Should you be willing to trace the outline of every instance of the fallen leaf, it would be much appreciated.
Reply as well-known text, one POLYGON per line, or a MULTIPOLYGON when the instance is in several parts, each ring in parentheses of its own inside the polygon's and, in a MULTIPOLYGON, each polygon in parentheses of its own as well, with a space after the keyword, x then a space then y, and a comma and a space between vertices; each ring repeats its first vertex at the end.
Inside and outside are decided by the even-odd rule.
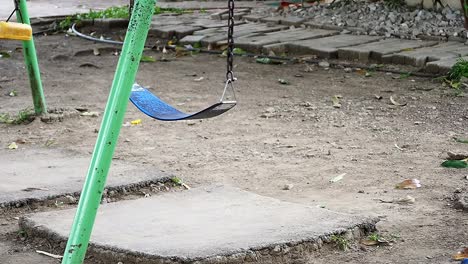
POLYGON ((93 53, 96 57, 97 56, 101 55, 99 49, 96 47, 94 47, 93 49, 93 53))
POLYGON ((16 143, 17 142, 13 142, 9 144, 8 149, 12 150, 17 149, 18 149, 18 147, 16 143))
POLYGON ((417 179, 407 179, 396 185, 396 188, 399 189, 415 189, 421 187, 420 181, 417 179))
POLYGON ((468 144, 468 138, 460 138, 454 137, 454 140, 459 143, 464 143, 468 144))
POLYGON ((384 99, 383 98, 383 97, 379 95, 375 94, 374 97, 378 100, 384 99))
POLYGON ((386 200, 380 199, 380 202, 383 203, 389 203, 406 204, 414 204, 415 202, 415 198, 411 196, 407 195, 407 196, 403 198, 390 200, 386 200))
POLYGON ((406 48, 401 51, 412 51, 415 49, 413 48, 406 48))
POLYGON ((17 91, 15 90, 11 90, 13 91, 10 91, 8 95, 11 97, 13 97, 17 96, 17 91))
POLYGON ((36 250, 36 253, 40 254, 56 259, 61 259, 63 256, 50 253, 44 251, 36 250))
POLYGON ((366 246, 375 246, 379 244, 380 243, 376 240, 366 239, 362 240, 361 239, 361 244, 362 244, 366 246))
POLYGON ((140 62, 149 62, 153 63, 151 62, 156 62, 156 59, 151 56, 147 56, 143 55, 140 60, 140 62))
POLYGON ((47 191, 50 189, 44 188, 38 188, 34 187, 30 187, 28 188, 22 189, 21 191, 29 192, 38 190, 47 191))
POLYGON ((98 117, 99 115, 99 113, 97 112, 83 112, 79 114, 81 115, 79 116, 85 116, 94 117, 98 117))
POLYGON ((347 173, 343 173, 329 180, 329 182, 334 183, 335 183, 342 180, 347 173))
POLYGON ((393 98, 393 96, 390 96, 390 101, 393 105, 398 106, 406 106, 407 104, 408 103, 403 103, 403 104, 396 102, 393 98))
POLYGON ((0 58, 10 58, 11 56, 9 52, 4 51, 0 51, 0 58))
POLYGON ((468 168, 468 159, 463 159, 465 160, 449 160, 445 161, 441 164, 443 167, 450 168, 468 168))
POLYGON ((288 80, 282 79, 278 79, 278 82, 281 84, 285 85, 289 85, 290 84, 288 80))
POLYGON ((233 54, 236 55, 243 55, 247 54, 247 52, 240 48, 234 48, 233 50, 233 54))
POLYGON ((468 258, 468 247, 459 252, 455 255, 453 257, 454 260, 465 260, 463 259, 468 258))
POLYGON ((178 185, 182 186, 187 189, 189 189, 187 190, 191 189, 188 185, 184 183, 181 179, 177 177, 173 177, 172 179, 171 177, 171 181, 178 185))
POLYGON ((356 72, 357 74, 362 75, 366 75, 367 71, 364 69, 357 69, 356 72))
POLYGON ((382 238, 377 238, 379 239, 367 239, 361 240, 361 244, 368 246, 373 246, 386 245, 390 244, 388 243, 390 242, 382 238))
POLYGON ((137 120, 133 120, 129 123, 132 125, 139 125, 143 122, 142 121, 141 119, 135 119, 137 120))
POLYGON ((205 79, 203 78, 205 77, 201 77, 194 79, 195 82, 199 82, 205 79))
POLYGON ((84 64, 80 64, 79 67, 82 68, 86 67, 99 69, 100 67, 92 63, 82 63, 84 64))
POLYGON ((341 96, 338 95, 334 95, 332 98, 333 107, 336 108, 341 108, 342 104, 341 106, 340 100, 341 96))
POLYGON ((274 60, 269 58, 257 58, 256 61, 257 63, 264 64, 269 64, 276 65, 283 64, 283 62, 278 60, 274 60))

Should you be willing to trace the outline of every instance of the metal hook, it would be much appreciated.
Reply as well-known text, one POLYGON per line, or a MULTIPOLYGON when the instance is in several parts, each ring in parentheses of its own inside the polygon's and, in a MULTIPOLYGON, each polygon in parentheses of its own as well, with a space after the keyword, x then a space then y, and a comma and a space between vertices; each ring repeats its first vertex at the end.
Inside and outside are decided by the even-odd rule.
POLYGON ((233 86, 233 82, 237 80, 237 78, 233 77, 233 79, 227 79, 225 85, 222 95, 220 99, 220 102, 223 102, 227 91, 228 87, 230 87, 234 98, 234 101, 237 101, 235 93, 235 90, 233 86))

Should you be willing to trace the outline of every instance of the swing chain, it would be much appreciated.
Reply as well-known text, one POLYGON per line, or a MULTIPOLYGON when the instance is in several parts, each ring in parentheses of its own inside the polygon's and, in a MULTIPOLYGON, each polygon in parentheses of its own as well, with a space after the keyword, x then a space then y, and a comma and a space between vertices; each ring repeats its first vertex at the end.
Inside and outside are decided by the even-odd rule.
POLYGON ((9 22, 15 12, 18 11, 19 13, 19 17, 21 21, 19 22, 24 23, 21 11, 19 7, 19 0, 14 0, 15 7, 14 9, 7 19, 6 22, 9 22))
POLYGON ((228 38, 227 42, 228 46, 227 51, 227 72, 226 77, 228 82, 233 82, 236 80, 234 76, 233 69, 233 64, 234 56, 233 52, 234 48, 234 11, 235 7, 234 0, 228 0, 228 12, 229 16, 228 21, 228 38))

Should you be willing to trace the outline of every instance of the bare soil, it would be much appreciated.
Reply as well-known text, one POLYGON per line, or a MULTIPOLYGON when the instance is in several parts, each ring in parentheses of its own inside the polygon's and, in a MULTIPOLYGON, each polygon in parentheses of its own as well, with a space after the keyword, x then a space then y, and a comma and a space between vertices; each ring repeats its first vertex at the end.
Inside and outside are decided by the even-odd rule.
MULTIPOLYGON (((380 234, 393 242, 389 246, 373 247, 354 245, 348 250, 323 251, 309 263, 452 263, 451 256, 468 245, 468 213, 453 208, 453 193, 468 191, 467 169, 447 169, 440 166, 448 151, 459 153, 468 153, 468 145, 455 142, 453 136, 468 137, 468 100, 436 81, 426 78, 395 79, 396 74, 374 73, 368 78, 355 72, 348 73, 341 69, 324 69, 299 63, 282 65, 260 65, 251 58, 237 58, 236 65, 238 107, 220 117, 203 121, 161 122, 149 119, 129 104, 126 122, 142 118, 141 125, 123 127, 115 158, 138 163, 151 163, 163 170, 174 172, 190 186, 219 182, 280 199, 353 214, 376 215, 382 219, 378 225, 380 234), (420 179, 422 187, 415 190, 396 190, 395 185, 404 179, 420 179), (415 204, 381 203, 408 195, 415 198, 415 204), (341 94, 341 108, 333 107, 331 98, 341 94), (405 107, 390 104, 390 95, 400 103, 407 102, 405 107), (346 172, 342 180, 331 184, 330 179, 346 172), (289 85, 279 84, 278 78, 289 80, 289 85), (285 184, 292 189, 284 190, 285 184)), ((36 38, 45 92, 49 108, 74 112, 77 107, 101 113, 99 117, 69 115, 60 122, 45 123, 37 119, 28 124, 16 125, 0 124, 0 151, 21 151, 27 148, 62 148, 90 154, 94 145, 118 58, 105 46, 61 34, 36 38), (91 51, 73 55, 78 51, 91 49, 101 47, 101 56, 94 56, 91 51), (22 142, 17 150, 8 150, 7 146, 18 139, 22 142)), ((177 57, 170 54, 168 62, 142 63, 137 81, 168 101, 187 111, 195 111, 217 100, 224 86, 225 58, 205 54, 177 57)), ((32 104, 21 53, 17 42, 0 42, 0 50, 13 50, 12 58, 0 60, 0 112, 14 114, 32 104), (7 96, 11 90, 17 90, 17 97, 7 96)), ((18 211, 9 211, 0 217, 0 263, 57 263, 57 260, 37 255, 28 240, 15 235, 18 230, 16 216, 34 210, 26 208, 18 211)), ((161 54, 149 51, 145 54, 160 58, 161 54)))

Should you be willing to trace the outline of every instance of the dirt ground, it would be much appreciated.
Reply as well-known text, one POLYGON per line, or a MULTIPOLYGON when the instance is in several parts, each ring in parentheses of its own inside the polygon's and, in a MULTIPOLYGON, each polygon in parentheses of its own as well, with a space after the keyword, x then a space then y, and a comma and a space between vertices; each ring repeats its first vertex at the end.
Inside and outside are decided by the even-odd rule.
MULTIPOLYGON (((129 104, 126 122, 141 118, 141 125, 123 127, 115 158, 140 163, 151 163, 163 170, 173 172, 191 186, 220 182, 282 200, 316 206, 347 213, 380 216, 379 234, 394 241, 391 245, 379 247, 355 246, 346 252, 339 250, 323 252, 307 263, 453 263, 450 256, 468 245, 468 214, 452 208, 453 193, 468 191, 467 169, 447 169, 440 166, 447 152, 468 152, 468 145, 455 142, 453 136, 468 137, 468 97, 455 96, 454 91, 428 78, 395 79, 396 74, 376 73, 367 78, 355 72, 348 73, 341 69, 325 70, 312 65, 310 70, 305 64, 269 65, 256 64, 253 58, 237 58, 236 65, 238 107, 223 116, 203 121, 161 122, 149 119, 129 104), (403 180, 417 178, 423 186, 415 190, 396 190, 395 185, 403 180), (408 195, 415 197, 415 203, 407 205, 380 202, 403 198, 408 195), (342 108, 333 108, 331 97, 341 95, 342 108), (329 180, 342 173, 347 173, 341 181, 332 184, 329 180), (407 102, 405 107, 390 104, 391 95, 399 102, 407 102), (278 78, 288 79, 291 85, 278 84, 278 78), (290 190, 283 190, 286 184, 293 185, 290 190)), ((73 57, 74 52, 105 46, 61 34, 36 39, 45 92, 49 108, 73 110, 78 107, 103 113, 118 58, 110 49, 102 49, 100 57, 89 52, 73 57)), ((225 59, 214 55, 198 55, 176 58, 169 56, 170 62, 142 63, 137 80, 168 101, 188 111, 199 109, 217 100, 223 88, 225 59), (202 82, 193 80, 204 76, 202 82)), ((75 116, 66 118, 62 122, 44 123, 37 119, 30 124, 16 125, 0 124, 0 151, 8 151, 7 146, 18 139, 25 140, 16 151, 28 148, 63 148, 91 154, 102 118, 75 116)), ((20 51, 14 51, 10 59, 0 59, 0 112, 14 114, 31 105, 31 98, 20 51), (17 91, 17 97, 7 96, 12 89, 17 91)), ((17 231, 15 212, 10 212, 7 217, 0 217, 0 263, 54 263, 58 261, 37 255, 25 242, 13 241, 11 234, 17 231)), ((13 50, 20 45, 15 42, 0 42, 0 50, 13 50)), ((146 53, 160 59, 161 54, 150 51, 146 53)))

